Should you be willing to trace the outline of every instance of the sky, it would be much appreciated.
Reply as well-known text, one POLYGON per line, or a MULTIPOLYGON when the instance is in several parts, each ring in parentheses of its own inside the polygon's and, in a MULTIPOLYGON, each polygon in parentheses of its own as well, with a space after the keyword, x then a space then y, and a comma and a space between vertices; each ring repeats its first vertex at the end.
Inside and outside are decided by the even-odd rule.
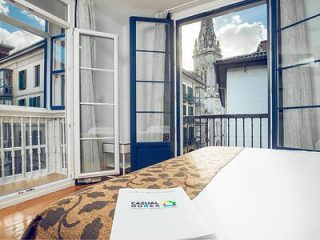
MULTIPOLYGON (((223 58, 226 58, 255 52, 260 42, 267 39, 267 5, 261 5, 256 7, 236 12, 231 13, 214 18, 213 19, 214 26, 217 38, 220 42, 223 58)), ((201 24, 200 21, 194 23, 182 26, 182 60, 183 68, 193 71, 193 63, 192 54, 193 56, 194 43, 198 36, 201 24)))
MULTIPOLYGON (((0 42, 11 46, 16 47, 11 53, 22 49, 31 45, 36 42, 40 41, 42 38, 36 35, 30 33, 1 21, 0 22, 0 42), (23 39, 23 41, 20 40, 23 39)), ((0 13, 4 14, 10 17, 14 18, 30 25, 41 30, 45 30, 45 21, 36 16, 29 13, 10 4, 3 0, 0 0, 0 13)))

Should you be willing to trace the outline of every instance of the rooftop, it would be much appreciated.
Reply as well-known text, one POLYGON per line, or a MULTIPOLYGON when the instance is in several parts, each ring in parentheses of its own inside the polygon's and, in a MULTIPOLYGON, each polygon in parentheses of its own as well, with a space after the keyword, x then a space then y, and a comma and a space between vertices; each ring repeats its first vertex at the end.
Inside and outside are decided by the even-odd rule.
POLYGON ((263 60, 267 60, 267 52, 265 51, 261 52, 254 52, 254 53, 237 56, 223 59, 219 60, 217 60, 215 64, 218 65, 236 63, 242 63, 256 61, 263 60))
POLYGON ((195 72, 184 69, 182 69, 182 74, 184 74, 190 78, 191 78, 195 81, 200 84, 205 85, 205 84, 201 79, 201 77, 197 74, 195 72))
POLYGON ((12 54, 5 57, 0 60, 0 64, 2 64, 13 59, 14 58, 27 54, 39 48, 41 48, 45 46, 45 40, 41 40, 41 41, 35 43, 25 48, 15 52, 12 54))

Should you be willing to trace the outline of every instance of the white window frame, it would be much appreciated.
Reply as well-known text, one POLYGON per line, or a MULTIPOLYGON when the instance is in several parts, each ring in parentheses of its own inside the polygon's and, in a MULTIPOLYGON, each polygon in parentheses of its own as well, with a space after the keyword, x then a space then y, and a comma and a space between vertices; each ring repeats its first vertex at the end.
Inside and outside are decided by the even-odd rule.
MULTIPOLYGON (((76 28, 74 31, 74 85, 74 104, 73 108, 74 122, 74 149, 73 156, 74 154, 75 174, 75 178, 80 178, 97 177, 111 175, 116 175, 120 174, 120 163, 119 144, 120 140, 119 127, 119 117, 118 80, 118 40, 118 35, 114 34, 107 33, 88 30, 76 28), (80 150, 80 94, 80 82, 78 81, 80 78, 80 56, 79 52, 80 40, 80 35, 86 35, 94 37, 99 37, 113 39, 114 41, 114 70, 113 68, 114 76, 113 80, 114 82, 114 100, 113 104, 114 114, 114 137, 112 138, 114 142, 114 161, 115 166, 114 170, 103 171, 86 173, 81 173, 80 150)), ((107 70, 94 68, 86 68, 81 69, 108 71, 107 70)))
POLYGON ((25 0, 5 0, 16 6, 24 10, 41 18, 45 20, 55 24, 60 27, 65 29, 69 28, 73 26, 74 18, 73 10, 74 8, 74 1, 60 0, 59 1, 67 5, 67 21, 56 16, 49 12, 44 10, 39 7, 32 4, 25 0))
MULTIPOLYGON (((73 98, 73 35, 75 18, 75 2, 72 0, 58 0, 62 2, 67 5, 68 21, 66 21, 34 5, 24 0, 5 0, 13 5, 25 10, 30 13, 39 17, 49 22, 53 23, 62 28, 65 29, 66 52, 65 63, 65 78, 69 80, 66 83, 66 95, 67 95, 65 112, 69 112, 66 115, 66 132, 68 168, 68 179, 74 179, 74 161, 73 128, 73 102, 68 100, 73 98)), ((47 39, 47 42, 50 42, 50 35, 46 32, 40 30, 6 15, 0 13, 0 20, 8 23, 34 34, 47 39)), ((48 53, 47 66, 46 72, 50 74, 50 55, 48 53)), ((46 105, 50 107, 50 96, 51 95, 47 94, 47 100, 46 105)), ((50 84, 48 81, 46 92, 50 94, 50 84)), ((51 47, 49 43, 47 46, 47 51, 50 53, 51 47)), ((28 103, 26 99, 26 104, 28 103)))

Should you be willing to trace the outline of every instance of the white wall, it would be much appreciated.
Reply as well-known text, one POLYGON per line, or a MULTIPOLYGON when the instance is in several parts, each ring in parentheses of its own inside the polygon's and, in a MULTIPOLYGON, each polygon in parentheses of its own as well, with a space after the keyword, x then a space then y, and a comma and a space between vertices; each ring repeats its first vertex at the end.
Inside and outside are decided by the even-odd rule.
MULTIPOLYGON (((100 1, 95 8, 96 30, 103 32, 111 33, 119 35, 119 83, 120 113, 119 117, 120 119, 120 143, 130 143, 130 84, 129 41, 129 19, 117 19, 117 20, 110 18, 103 6, 109 7, 107 2, 100 1)), ((205 1, 201 4, 196 4, 195 6, 184 9, 175 10, 172 15, 173 19, 177 19, 214 9, 219 7, 231 4, 235 2, 239 2, 239 0, 218 0, 214 1, 205 1)), ((137 14, 137 8, 131 15, 143 16, 144 9, 140 9, 142 14, 137 14)), ((101 57, 105 57, 103 52, 101 50, 101 57)), ((154 12, 157 12, 157 8, 154 12)))
MULTIPOLYGON (((268 73, 267 66, 254 66, 256 67, 238 68, 227 69, 227 83, 226 106, 226 114, 251 114, 268 113, 268 73)), ((268 139, 268 122, 266 119, 262 121, 262 133, 263 137, 262 142, 263 147, 267 147, 268 139)), ((251 143, 251 121, 247 119, 245 123, 246 141, 248 147, 251 143)), ((254 120, 254 136, 258 136, 254 140, 254 146, 259 148, 259 120, 254 120)), ((238 119, 238 145, 242 145, 243 142, 242 137, 242 119, 238 119)), ((233 119, 230 121, 231 129, 230 127, 231 137, 231 144, 235 143, 234 142, 235 123, 233 119)))
MULTIPOLYGON (((96 31, 98 31, 115 34, 119 35, 119 105, 120 133, 120 143, 129 143, 130 141, 130 94, 129 87, 130 89, 129 76, 129 30, 128 25, 122 25, 116 22, 107 16, 100 9, 95 9, 96 31)), ((108 56, 106 56, 107 50, 100 49, 98 53, 97 60, 98 61, 100 60, 107 61, 108 56)))
POLYGON ((228 114, 241 114, 246 113, 250 114, 261 113, 268 113, 268 77, 267 66, 255 66, 257 67, 237 68, 227 69, 227 91, 226 106, 228 114))
POLYGON ((241 2, 241 0, 217 0, 211 1, 213 0, 210 0, 206 1, 202 1, 202 3, 197 2, 189 6, 187 6, 183 8, 177 9, 172 12, 172 18, 176 20, 195 15, 200 13, 205 12, 219 8, 225 6, 238 2, 241 2))

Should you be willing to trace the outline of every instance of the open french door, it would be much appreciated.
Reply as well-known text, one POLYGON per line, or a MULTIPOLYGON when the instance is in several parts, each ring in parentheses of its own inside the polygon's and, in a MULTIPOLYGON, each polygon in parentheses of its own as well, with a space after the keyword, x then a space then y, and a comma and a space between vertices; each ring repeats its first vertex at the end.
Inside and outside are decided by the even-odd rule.
POLYGON ((130 94, 131 134, 131 169, 134 171, 168 159, 174 156, 174 84, 173 75, 174 71, 173 64, 173 21, 166 19, 130 17, 130 94))
POLYGON ((77 178, 101 176, 119 174, 119 138, 118 115, 118 35, 80 29, 76 29, 74 37, 74 93, 75 143, 75 177, 77 178))

